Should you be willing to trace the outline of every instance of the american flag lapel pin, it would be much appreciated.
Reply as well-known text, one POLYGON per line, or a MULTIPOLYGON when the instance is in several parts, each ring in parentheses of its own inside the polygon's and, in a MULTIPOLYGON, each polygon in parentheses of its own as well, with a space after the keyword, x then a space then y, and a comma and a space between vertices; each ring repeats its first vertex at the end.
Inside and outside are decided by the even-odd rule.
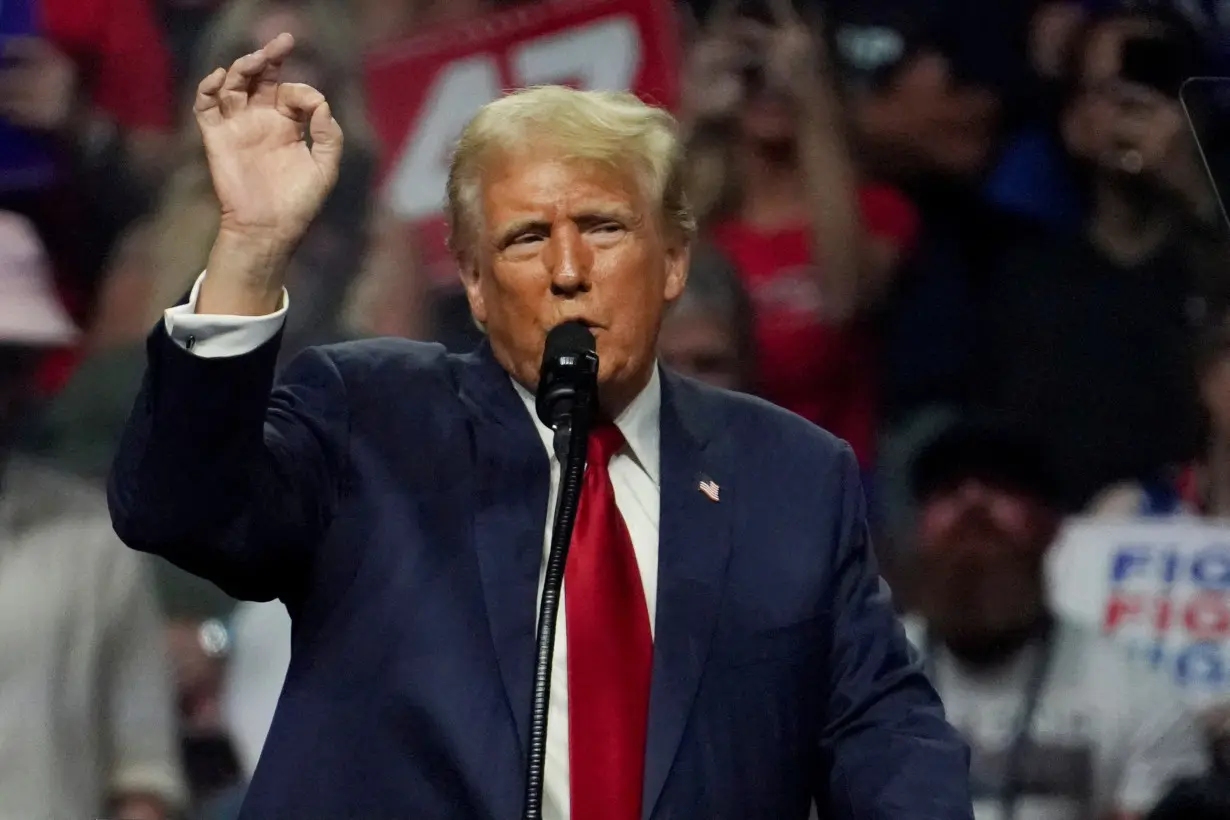
POLYGON ((719 485, 714 481, 706 476, 701 474, 697 489, 713 502, 717 502, 721 499, 719 495, 720 491, 719 485))

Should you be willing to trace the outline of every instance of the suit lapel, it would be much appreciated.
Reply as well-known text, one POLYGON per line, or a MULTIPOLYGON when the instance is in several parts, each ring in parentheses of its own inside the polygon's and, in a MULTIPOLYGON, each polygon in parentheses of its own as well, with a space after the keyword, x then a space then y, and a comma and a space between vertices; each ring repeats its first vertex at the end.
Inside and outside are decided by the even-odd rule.
POLYGON ((484 342, 480 349, 463 360, 462 395, 474 421, 474 450, 477 461, 477 510, 473 529, 480 575, 495 654, 524 757, 527 752, 535 633, 537 589, 549 492, 550 472, 548 457, 534 423, 506 374, 484 342))
MULTIPOLYGON (((676 755, 697 690, 716 622, 730 548, 728 478, 711 467, 705 454, 710 435, 690 386, 664 370, 661 416, 661 498, 656 626, 648 723, 642 816, 650 819, 676 755), (719 502, 712 501, 698 486, 702 480, 716 481, 722 489, 719 502)), ((538 582, 550 484, 549 460, 533 420, 486 343, 462 360, 461 393, 473 419, 478 491, 474 535, 482 587, 495 653, 523 755, 527 752, 538 582)))
POLYGON ((642 817, 651 818, 677 752, 697 690, 715 626, 730 548, 729 504, 720 490, 717 503, 700 490, 700 481, 713 480, 722 488, 725 477, 705 458, 709 436, 692 387, 666 371, 662 372, 663 394, 661 416, 661 494, 658 589, 655 638, 646 751, 642 817))

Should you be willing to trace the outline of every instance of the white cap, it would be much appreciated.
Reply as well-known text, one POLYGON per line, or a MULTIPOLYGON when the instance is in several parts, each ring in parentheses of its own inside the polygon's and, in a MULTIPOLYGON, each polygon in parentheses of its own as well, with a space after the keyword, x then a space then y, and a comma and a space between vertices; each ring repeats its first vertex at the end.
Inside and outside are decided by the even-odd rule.
POLYGON ((0 210, 0 344, 53 347, 72 343, 79 338, 80 333, 56 294, 51 266, 45 247, 32 223, 22 215, 0 210))

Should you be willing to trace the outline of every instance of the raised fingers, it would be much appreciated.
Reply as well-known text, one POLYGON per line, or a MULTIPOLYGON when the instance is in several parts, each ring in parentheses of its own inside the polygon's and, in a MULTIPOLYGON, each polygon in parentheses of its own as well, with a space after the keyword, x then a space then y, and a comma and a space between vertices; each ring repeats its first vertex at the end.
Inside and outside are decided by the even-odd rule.
POLYGON ((319 168, 332 181, 336 181, 344 141, 341 127, 331 113, 328 103, 324 102, 315 109, 310 119, 309 130, 312 141, 311 153, 319 168))
POLYGON ((222 116, 220 109, 219 93, 226 75, 226 70, 222 68, 217 68, 202 80, 198 86, 194 101, 193 109, 198 119, 209 122, 220 120, 222 116))
POLYGON ((310 121, 313 114, 319 107, 326 104, 324 95, 309 85, 297 83, 283 83, 277 86, 276 95, 276 106, 278 111, 283 114, 305 124, 310 121))
POLYGON ((226 72, 221 88, 218 94, 220 107, 224 116, 240 111, 247 107, 253 82, 265 69, 269 61, 266 52, 262 49, 246 55, 234 61, 226 72))
POLYGON ((259 50, 236 59, 228 69, 217 68, 200 82, 194 102, 194 110, 198 117, 206 121, 218 119, 244 109, 251 102, 272 106, 276 104, 279 75, 282 63, 294 48, 294 40, 291 34, 281 33, 259 50))
POLYGON ((256 78, 251 98, 254 103, 272 106, 276 104, 278 80, 283 62, 294 48, 294 37, 288 33, 281 33, 262 48, 266 58, 266 65, 256 78))
POLYGON ((329 104, 323 94, 311 86, 295 83, 282 83, 277 88, 277 110, 285 116, 290 117, 304 125, 311 139, 311 153, 321 171, 335 181, 343 145, 343 134, 339 124, 333 117, 329 104))

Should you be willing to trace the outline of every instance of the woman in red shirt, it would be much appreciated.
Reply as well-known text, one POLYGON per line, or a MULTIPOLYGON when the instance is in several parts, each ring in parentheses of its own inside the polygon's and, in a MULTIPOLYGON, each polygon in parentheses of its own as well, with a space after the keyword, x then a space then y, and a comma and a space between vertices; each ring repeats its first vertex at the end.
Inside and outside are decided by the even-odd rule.
POLYGON ((877 341, 866 319, 885 293, 901 256, 913 241, 917 222, 913 208, 901 194, 887 186, 860 183, 841 128, 844 116, 831 81, 821 41, 814 31, 778 2, 772 24, 744 18, 715 21, 692 51, 691 82, 685 83, 685 117, 691 125, 692 192, 704 231, 738 268, 753 303, 759 392, 766 398, 801 415, 851 443, 865 468, 872 462, 877 403, 877 341))

